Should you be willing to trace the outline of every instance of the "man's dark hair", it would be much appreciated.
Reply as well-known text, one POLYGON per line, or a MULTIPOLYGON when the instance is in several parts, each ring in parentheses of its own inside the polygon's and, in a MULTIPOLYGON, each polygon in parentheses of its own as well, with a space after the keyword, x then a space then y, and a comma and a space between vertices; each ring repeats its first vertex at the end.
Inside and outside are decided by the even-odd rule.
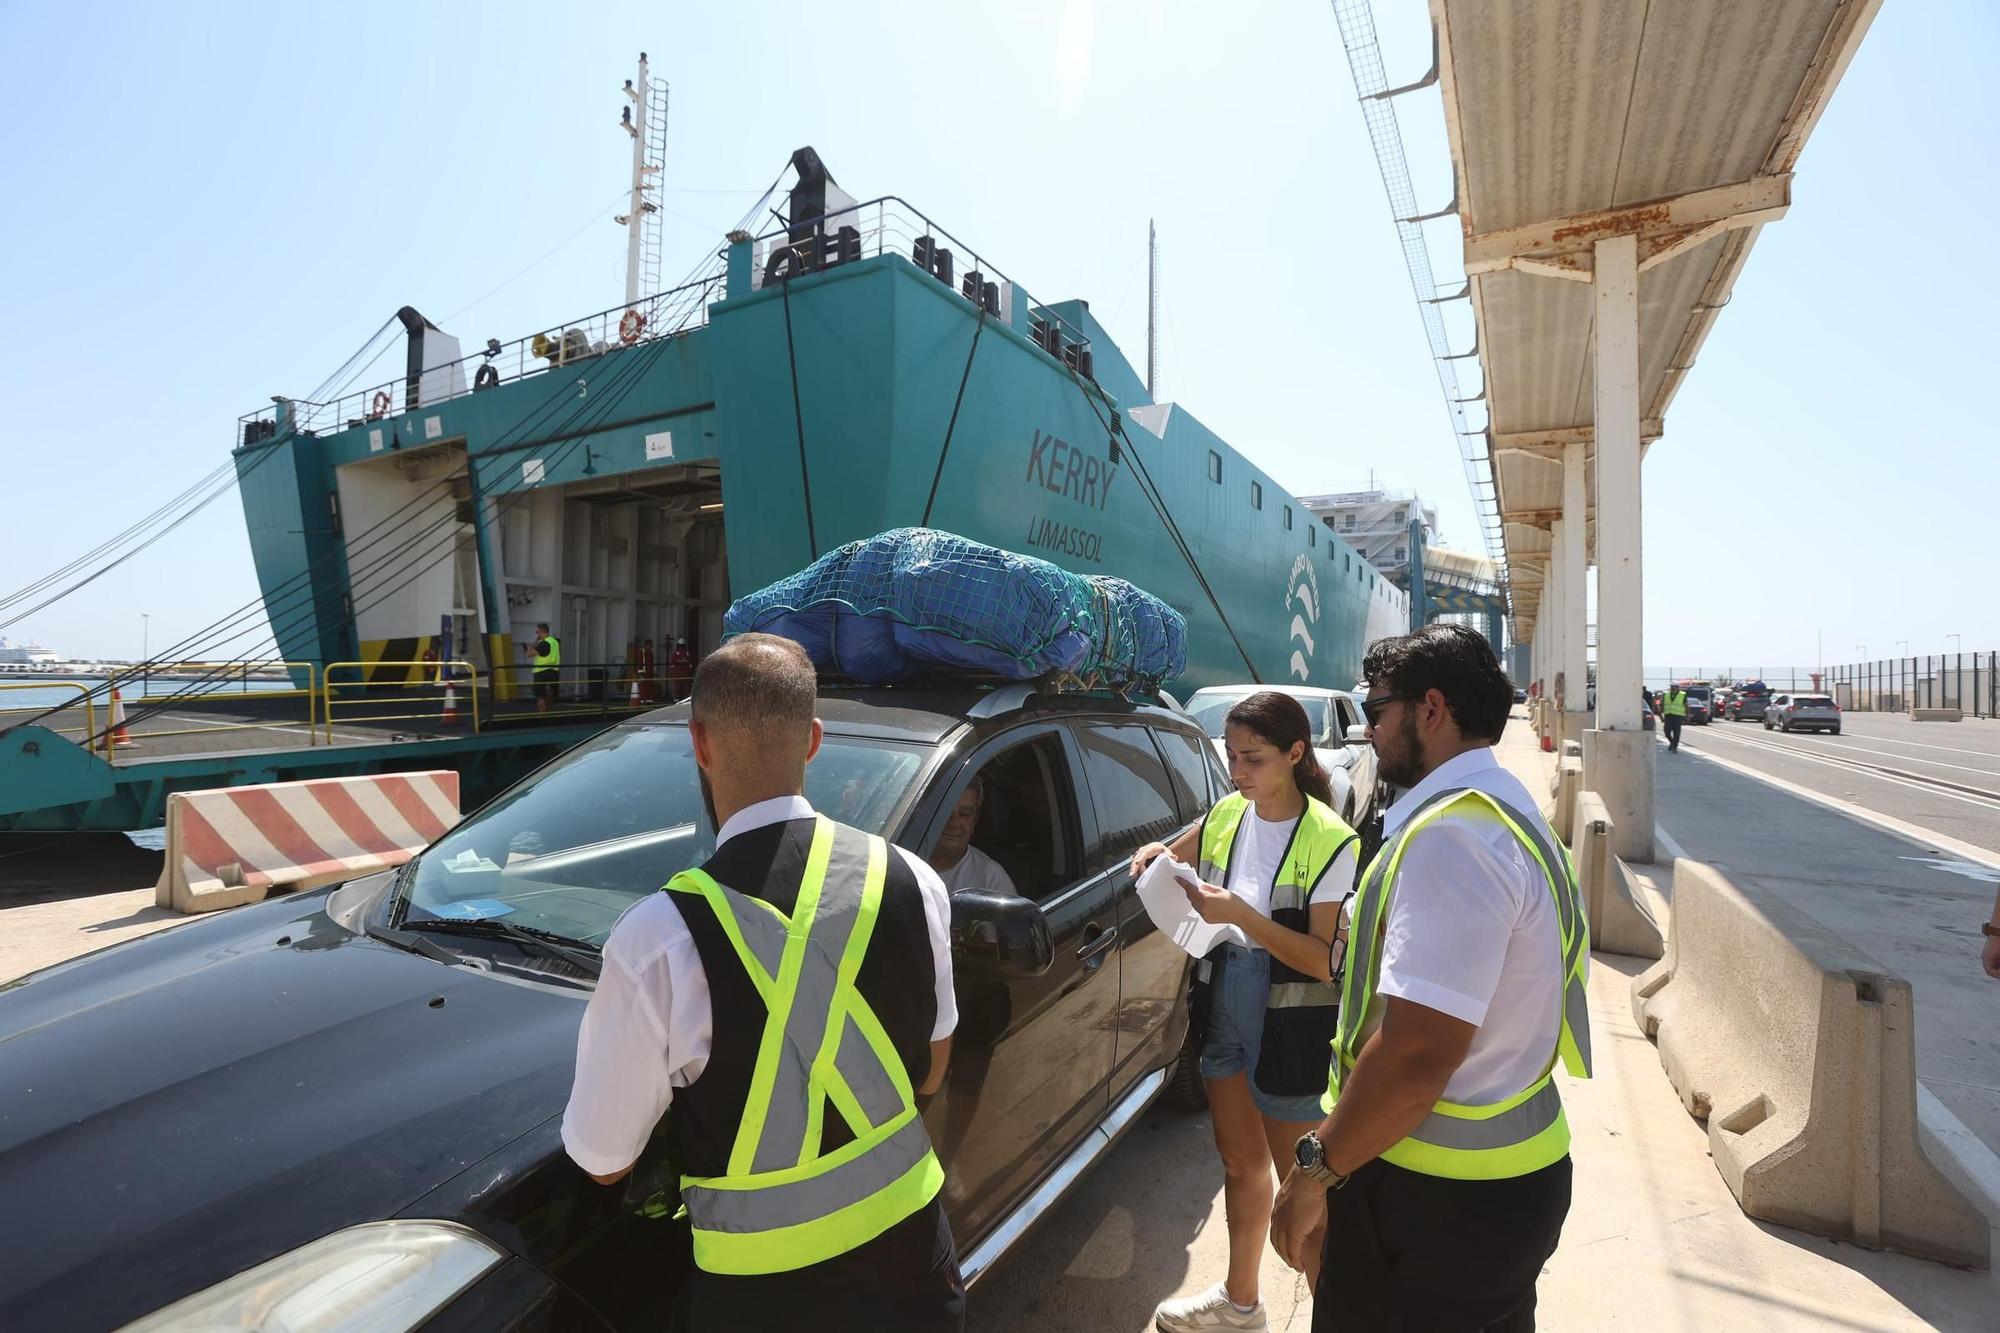
POLYGON ((546 622, 538 622, 536 627, 538 632, 545 636, 550 632, 550 625, 546 622))
POLYGON ((1432 624, 1411 634, 1380 639, 1370 644, 1364 657, 1362 674, 1371 687, 1381 687, 1399 698, 1418 699, 1431 689, 1439 690, 1462 734, 1468 738, 1496 742, 1503 733, 1513 702, 1513 687, 1484 636, 1469 627, 1456 624, 1432 624))
POLYGON ((794 641, 762 632, 736 635, 698 666, 692 685, 692 718, 708 726, 723 728, 751 728, 773 735, 799 734, 810 730, 817 699, 817 682, 813 665, 804 650, 794 641))

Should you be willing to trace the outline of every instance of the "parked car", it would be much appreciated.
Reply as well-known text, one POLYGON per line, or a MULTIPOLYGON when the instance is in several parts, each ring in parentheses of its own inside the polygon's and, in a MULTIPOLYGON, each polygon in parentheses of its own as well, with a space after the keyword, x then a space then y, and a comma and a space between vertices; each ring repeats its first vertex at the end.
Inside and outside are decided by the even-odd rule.
POLYGON ((1514 703, 1518 705, 1527 703, 1528 698, 1528 693, 1526 689, 1517 687, 1514 691, 1514 703))
POLYGON ((1334 689, 1293 685, 1268 686, 1245 684, 1202 688, 1187 699, 1186 710, 1210 737, 1214 751, 1226 770, 1228 761, 1223 734, 1226 715, 1234 704, 1250 694, 1269 688, 1291 695, 1304 706, 1312 726, 1315 755, 1329 775, 1336 812, 1357 830, 1373 816, 1377 803, 1375 756, 1371 745, 1348 740, 1350 728, 1365 725, 1359 694, 1334 689))
POLYGON ((1736 687, 1732 696, 1729 716, 1736 721, 1760 720, 1764 716, 1772 694, 1770 688, 1761 681, 1751 681, 1736 687))
MULTIPOLYGON (((200 918, 0 986, 0 1197, 11 1202, 0 1228, 0 1329, 119 1328, 173 1306, 172 1327, 314 1327, 338 1312, 371 1329, 655 1329, 663 1326, 692 1258, 662 1134, 621 1186, 599 1187, 565 1155, 559 1136, 579 1027, 604 941, 624 909, 703 857, 712 844, 683 704, 611 728, 567 751, 476 811, 404 868, 200 918)), ((948 1177, 945 1205, 974 1283, 1192 1061, 1186 1054, 1188 959, 1139 906, 1128 869, 1135 849, 1184 829, 1230 786, 1194 721, 1165 704, 1006 687, 822 691, 825 744, 807 771, 807 793, 822 812, 920 851, 933 846, 962 792, 977 779, 986 795, 972 841, 1004 866, 1017 892, 965 891, 953 897, 951 922, 960 1020, 950 1074, 924 1115, 948 1177)))
POLYGON ((1692 725, 1705 725, 1712 719, 1712 687, 1705 685, 1691 685, 1686 688, 1687 724, 1692 725))
POLYGON ((1841 710, 1831 695, 1810 693, 1804 694, 1781 693, 1772 697, 1763 717, 1765 730, 1777 729, 1783 732, 1799 730, 1819 730, 1838 735, 1841 730, 1841 710))
POLYGON ((1733 690, 1727 687, 1715 687, 1711 701, 1711 715, 1716 720, 1723 720, 1727 715, 1727 711, 1733 696, 1733 690))

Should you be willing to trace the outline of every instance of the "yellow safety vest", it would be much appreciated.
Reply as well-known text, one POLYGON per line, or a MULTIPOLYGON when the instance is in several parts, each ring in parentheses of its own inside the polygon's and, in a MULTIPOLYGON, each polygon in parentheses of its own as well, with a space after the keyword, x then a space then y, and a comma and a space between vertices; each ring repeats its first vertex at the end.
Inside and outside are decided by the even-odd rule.
POLYGON ((793 1271, 855 1249, 930 1203, 945 1179, 917 1110, 908 1073, 890 1038, 855 984, 880 909, 889 853, 885 840, 818 818, 793 913, 788 917, 771 904, 727 888, 699 869, 675 875, 667 890, 705 897, 767 1009, 748 1097, 724 1176, 681 1178, 681 1196, 692 1226, 694 1260, 706 1272, 732 1276, 793 1271), (823 1154, 821 1127, 829 1108, 843 1119, 854 1138, 823 1154))
POLYGON ((1663 716, 1686 716, 1686 710, 1687 696, 1685 691, 1670 690, 1665 694, 1663 706, 1663 716))
MULTIPOLYGON (((1303 1096, 1314 1094, 1323 1086, 1339 995, 1337 985, 1294 970, 1273 955, 1270 968, 1270 989, 1256 1072, 1258 1086, 1272 1095, 1303 1096)), ((1271 887, 1269 917, 1276 923, 1308 934, 1309 902, 1337 855, 1358 836, 1328 805, 1309 796, 1271 887)), ((1235 837, 1251 807, 1247 797, 1235 792, 1219 800, 1203 820, 1198 873, 1205 882, 1226 887, 1235 837)), ((1197 984, 1212 980, 1212 962, 1204 958, 1197 966, 1197 984)), ((1344 897, 1352 886, 1342 884, 1332 902, 1344 897)))
POLYGON ((554 669, 560 667, 561 651, 559 640, 554 634, 543 636, 537 642, 545 642, 547 646, 547 653, 537 652, 533 660, 534 670, 554 669))
POLYGON ((1557 909, 1564 979, 1559 1036, 1545 1072, 1524 1090, 1493 1104, 1467 1105, 1440 1100, 1414 1132, 1382 1154, 1384 1160, 1422 1174, 1462 1180, 1504 1179, 1525 1175, 1560 1161, 1568 1152, 1570 1136, 1553 1072, 1558 1057, 1572 1076, 1586 1079, 1592 1073, 1585 989, 1590 945, 1582 895, 1566 851, 1543 837, 1533 821, 1484 792, 1460 787, 1432 797, 1379 851, 1364 874, 1353 907, 1340 1022, 1324 1109, 1331 1113, 1346 1074, 1358 1059, 1371 1009, 1379 1020, 1378 988, 1383 939, 1402 857, 1415 833, 1442 816, 1499 822, 1516 838, 1545 875, 1557 909))

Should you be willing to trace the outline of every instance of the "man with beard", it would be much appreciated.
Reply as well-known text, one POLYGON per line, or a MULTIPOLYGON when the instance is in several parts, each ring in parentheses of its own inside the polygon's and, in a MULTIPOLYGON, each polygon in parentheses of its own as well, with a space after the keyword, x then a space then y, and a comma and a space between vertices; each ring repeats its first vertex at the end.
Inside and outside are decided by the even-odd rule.
POLYGON ((938 1194, 944 1179, 914 1099, 941 1086, 957 1017, 951 978, 948 896, 935 870, 909 852, 817 814, 803 795, 805 770, 821 744, 814 669, 797 643, 765 634, 742 634, 700 664, 689 725, 705 803, 717 830, 714 856, 624 913, 603 947, 603 972, 584 1017, 563 1137, 568 1154, 600 1184, 614 1184, 631 1170, 663 1115, 693 1235, 694 1274, 687 1285, 679 1328, 737 1330, 962 1328, 964 1295, 957 1256, 938 1194))
POLYGON ((1466 627, 1442 624, 1372 644, 1365 657, 1369 734, 1383 782, 1408 790, 1385 814, 1382 846, 1363 873, 1354 898, 1324 1121, 1301 1139, 1272 1216, 1272 1243, 1287 1264, 1316 1276, 1315 1331, 1421 1329, 1429 1333, 1533 1330, 1536 1279, 1557 1243, 1571 1198, 1569 1136, 1553 1074, 1558 1059, 1575 1077, 1589 1074, 1589 1034, 1584 999, 1588 938, 1580 888, 1527 789, 1497 764, 1492 749, 1507 721, 1513 691, 1485 639, 1466 627))

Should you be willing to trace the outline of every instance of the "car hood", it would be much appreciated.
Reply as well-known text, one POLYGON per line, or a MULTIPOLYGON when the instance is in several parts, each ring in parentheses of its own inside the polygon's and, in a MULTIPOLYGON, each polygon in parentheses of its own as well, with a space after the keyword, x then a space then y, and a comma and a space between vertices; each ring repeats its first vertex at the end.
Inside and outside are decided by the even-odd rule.
POLYGON ((0 987, 0 1227, 0 1326, 45 1328, 114 1326, 328 1232, 396 1212, 563 1109, 586 992, 503 980, 489 973, 432 962, 348 931, 323 913, 324 891, 270 902, 165 930, 0 987))

